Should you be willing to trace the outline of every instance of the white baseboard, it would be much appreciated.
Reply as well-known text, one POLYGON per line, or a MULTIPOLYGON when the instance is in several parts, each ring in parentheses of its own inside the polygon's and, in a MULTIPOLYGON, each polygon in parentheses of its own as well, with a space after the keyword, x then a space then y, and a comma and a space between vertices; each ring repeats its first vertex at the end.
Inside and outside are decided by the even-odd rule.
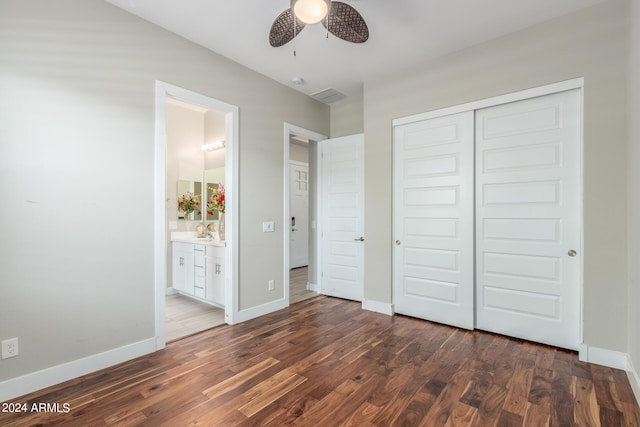
POLYGON ((636 403, 640 405, 640 377, 639 373, 635 368, 630 357, 627 355, 627 367, 626 369, 628 378, 634 393, 636 399, 636 403))
POLYGON ((121 363, 156 351, 156 337, 114 349, 48 368, 19 377, 0 382, 0 401, 6 401, 36 391, 121 363))
POLYGON ((179 292, 174 289, 175 288, 169 287, 165 289, 167 290, 166 291, 165 294, 167 295, 171 295, 176 294, 179 292))
POLYGON ((312 283, 308 282, 307 285, 306 289, 317 293, 321 293, 320 286, 317 284, 312 283))
POLYGON ((626 353, 589 346, 585 344, 581 344, 579 351, 579 360, 586 362, 597 364, 609 367, 623 370, 627 370, 628 357, 626 353))
POLYGON ((362 303, 362 308, 365 310, 377 312, 383 314, 390 315, 394 314, 393 304, 389 303, 385 303, 373 300, 364 299, 362 303))
POLYGON ((234 324, 240 323, 274 312, 278 310, 286 308, 289 305, 285 299, 281 299, 247 309, 239 311, 234 319, 234 324))

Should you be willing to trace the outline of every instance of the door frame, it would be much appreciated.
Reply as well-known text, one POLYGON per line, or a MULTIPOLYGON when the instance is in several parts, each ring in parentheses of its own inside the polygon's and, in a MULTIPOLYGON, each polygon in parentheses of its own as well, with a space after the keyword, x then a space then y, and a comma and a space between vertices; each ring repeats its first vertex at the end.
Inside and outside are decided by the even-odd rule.
POLYGON ((225 217, 226 222, 225 281, 225 322, 232 325, 237 321, 239 309, 238 300, 238 226, 238 160, 239 110, 236 106, 156 79, 155 86, 155 151, 154 174, 154 266, 155 312, 155 342, 156 350, 165 348, 166 342, 165 317, 165 298, 167 286, 167 247, 168 237, 166 233, 167 216, 166 211, 167 192, 166 177, 166 156, 167 148, 165 99, 171 97, 219 112, 225 115, 225 138, 226 142, 225 161, 225 186, 226 204, 228 213, 225 217))
MULTIPOLYGON (((284 201, 283 229, 284 233, 283 244, 284 263, 283 267, 284 289, 284 299, 287 307, 289 306, 290 294, 290 281, 289 277, 290 265, 290 230, 288 223, 290 216, 290 155, 290 135, 298 135, 316 141, 318 148, 320 142, 328 138, 327 136, 292 124, 284 122, 284 183, 283 187, 284 201)), ((319 284, 319 267, 321 243, 319 238, 316 235, 316 259, 315 257, 316 269, 315 284, 319 284)), ((310 213, 316 220, 316 229, 310 228, 309 235, 314 232, 317 234, 318 230, 318 225, 319 191, 316 191, 316 210, 310 213)), ((319 176, 318 163, 314 168, 316 172, 315 176, 310 176, 316 183, 316 188, 319 189, 319 176)))
MULTIPOLYGON (((392 120, 392 129, 396 126, 469 111, 473 111, 485 108, 576 89, 580 90, 580 110, 581 118, 579 142, 579 150, 580 154, 579 165, 580 172, 579 177, 579 185, 580 200, 578 224, 580 230, 578 287, 579 301, 578 313, 580 349, 579 354, 580 360, 585 360, 588 349, 584 342, 583 330, 584 269, 584 78, 581 77, 523 90, 509 93, 489 98, 426 112, 400 118, 392 120)), ((396 217, 395 206, 392 206, 392 224, 395 224, 396 217)), ((392 301, 396 300, 395 293, 395 283, 392 283, 392 301)), ((392 178, 395 182, 396 172, 392 162, 392 178)), ((392 242, 398 237, 392 234, 392 242)), ((396 188, 394 182, 391 189, 396 188)), ((395 147, 392 151, 395 157, 395 147)), ((395 252, 392 249, 392 257, 395 252)), ((391 279, 394 280, 394 274, 391 279)))

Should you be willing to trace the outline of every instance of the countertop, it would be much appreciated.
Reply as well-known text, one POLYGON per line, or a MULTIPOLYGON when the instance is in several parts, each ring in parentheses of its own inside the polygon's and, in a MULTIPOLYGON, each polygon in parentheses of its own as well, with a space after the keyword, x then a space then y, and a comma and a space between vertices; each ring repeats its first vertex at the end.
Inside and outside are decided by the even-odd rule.
POLYGON ((197 237, 197 232, 172 232, 170 240, 173 242, 179 242, 201 244, 214 246, 218 246, 225 247, 227 242, 218 240, 217 238, 213 238, 209 236, 202 238, 197 237))

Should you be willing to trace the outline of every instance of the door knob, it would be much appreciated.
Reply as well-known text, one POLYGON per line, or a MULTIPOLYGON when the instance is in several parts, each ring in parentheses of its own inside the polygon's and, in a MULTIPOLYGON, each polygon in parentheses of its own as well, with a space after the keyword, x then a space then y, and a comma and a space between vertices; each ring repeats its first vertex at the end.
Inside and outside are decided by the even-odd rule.
POLYGON ((298 229, 292 228, 293 233, 294 232, 299 230, 298 229))
POLYGON ((396 240, 395 243, 395 244, 399 246, 401 243, 401 241, 400 240, 396 240))
POLYGON ((576 256, 577 252, 576 251, 572 249, 573 250, 569 250, 568 253, 568 255, 572 257, 576 256))
POLYGON ((361 237, 354 239, 354 241, 361 241, 361 242, 365 240, 364 237, 361 236, 361 237))

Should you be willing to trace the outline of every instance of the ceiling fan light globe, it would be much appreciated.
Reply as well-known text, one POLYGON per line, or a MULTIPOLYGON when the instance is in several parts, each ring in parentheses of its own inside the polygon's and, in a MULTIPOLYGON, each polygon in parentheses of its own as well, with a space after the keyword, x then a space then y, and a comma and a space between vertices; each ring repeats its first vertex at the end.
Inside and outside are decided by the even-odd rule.
POLYGON ((307 24, 314 24, 320 22, 326 16, 329 11, 330 5, 330 0, 293 0, 291 7, 296 17, 303 22, 307 24))

